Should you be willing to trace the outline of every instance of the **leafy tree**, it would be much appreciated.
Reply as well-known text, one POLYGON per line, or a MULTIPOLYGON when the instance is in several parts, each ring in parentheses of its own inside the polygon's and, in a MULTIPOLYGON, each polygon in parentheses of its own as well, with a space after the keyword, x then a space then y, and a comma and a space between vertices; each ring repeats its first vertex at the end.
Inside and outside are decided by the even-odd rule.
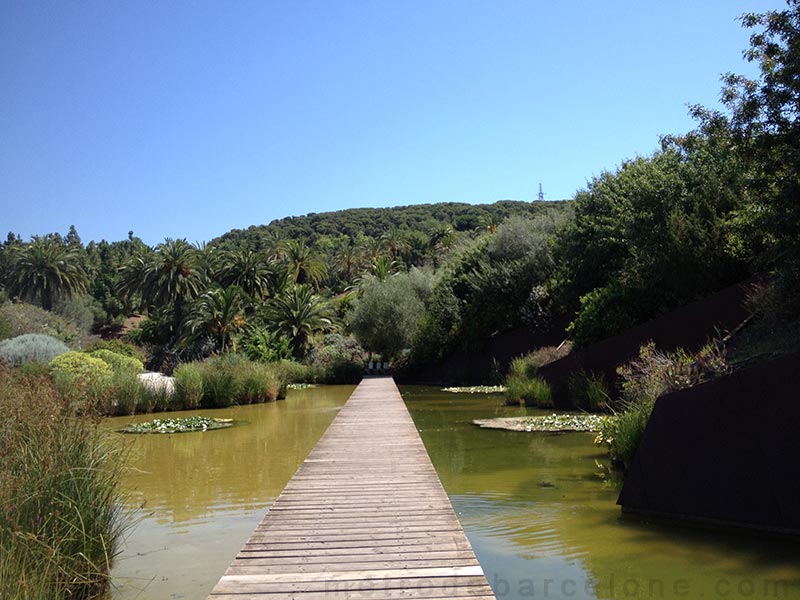
POLYGON ((723 131, 700 131, 686 136, 664 138, 661 149, 650 156, 627 161, 614 173, 604 173, 576 196, 574 220, 559 235, 555 250, 559 296, 562 303, 578 313, 570 329, 578 346, 593 342, 740 280, 747 275, 747 252, 743 252, 736 219, 747 198, 744 169, 730 137, 723 131))
POLYGON ((752 175, 748 184, 752 191, 748 222, 753 235, 760 236, 766 248, 761 264, 778 267, 779 285, 784 291, 784 301, 796 308, 800 307, 800 199, 800 172, 797 167, 800 162, 800 0, 787 0, 787 9, 743 15, 743 26, 751 29, 750 46, 744 53, 745 59, 758 65, 760 73, 756 80, 729 73, 723 79, 722 99, 729 111, 728 115, 694 106, 694 113, 701 121, 703 130, 716 128, 729 130, 752 175))
POLYGON ((324 298, 314 293, 309 285, 296 284, 282 294, 271 299, 265 306, 263 312, 263 317, 266 323, 277 335, 285 337, 289 340, 293 354, 297 358, 302 358, 307 351, 310 336, 317 332, 329 331, 335 328, 333 318, 333 311, 328 301, 324 298))
POLYGON ((396 357, 403 349, 410 347, 423 306, 410 279, 403 275, 382 280, 378 279, 369 280, 362 285, 359 297, 355 300, 348 316, 349 324, 360 343, 370 351, 379 353, 386 358, 396 357))
POLYGON ((31 242, 23 246, 13 246, 7 287, 10 294, 26 299, 38 301, 45 310, 51 311, 57 299, 85 293, 88 283, 88 276, 82 264, 81 248, 74 246, 66 246, 51 236, 34 236, 31 242))

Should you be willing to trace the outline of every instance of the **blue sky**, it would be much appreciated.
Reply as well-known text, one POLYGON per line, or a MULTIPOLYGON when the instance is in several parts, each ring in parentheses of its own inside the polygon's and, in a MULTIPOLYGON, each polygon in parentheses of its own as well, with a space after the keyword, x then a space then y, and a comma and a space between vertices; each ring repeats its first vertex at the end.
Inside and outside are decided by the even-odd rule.
POLYGON ((661 134, 685 132, 695 126, 687 114, 687 103, 717 106, 722 72, 755 73, 741 57, 749 36, 736 19, 741 13, 783 8, 779 0, 617 0, 595 1, 491 0, 97 1, 54 2, 3 0, 0 13, 0 235, 65 232, 73 223, 84 241, 124 239, 130 229, 151 245, 169 236, 204 242, 227 231, 287 216, 365 206, 377 207, 447 201, 482 203, 503 199, 534 200, 541 181, 547 200, 570 198, 593 177, 631 157, 652 153, 661 134))

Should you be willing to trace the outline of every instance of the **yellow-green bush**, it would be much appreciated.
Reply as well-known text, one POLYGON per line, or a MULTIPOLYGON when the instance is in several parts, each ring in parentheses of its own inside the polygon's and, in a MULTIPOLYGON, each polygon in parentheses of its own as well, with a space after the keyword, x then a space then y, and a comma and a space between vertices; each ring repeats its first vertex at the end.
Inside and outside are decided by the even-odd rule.
POLYGON ((50 364, 54 383, 56 387, 64 396, 78 400, 87 400, 98 402, 105 400, 110 390, 113 379, 113 370, 107 363, 100 359, 81 352, 70 351, 53 359, 50 364))
POLYGON ((122 371, 127 371, 135 373, 141 373, 144 369, 143 363, 138 359, 120 354, 107 349, 98 349, 89 353, 90 356, 101 359, 109 365, 115 372, 122 371))

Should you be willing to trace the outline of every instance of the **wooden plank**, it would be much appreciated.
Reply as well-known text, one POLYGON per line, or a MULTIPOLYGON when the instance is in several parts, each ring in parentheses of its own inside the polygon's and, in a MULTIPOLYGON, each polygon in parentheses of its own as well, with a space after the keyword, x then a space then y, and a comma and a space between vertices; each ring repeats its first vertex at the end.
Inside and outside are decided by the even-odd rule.
POLYGON ((392 600, 404 598, 467 600, 494 600, 494 596, 456 516, 392 378, 375 378, 363 380, 258 526, 211 593, 208 600, 246 600, 292 598, 312 600, 339 598, 392 600))

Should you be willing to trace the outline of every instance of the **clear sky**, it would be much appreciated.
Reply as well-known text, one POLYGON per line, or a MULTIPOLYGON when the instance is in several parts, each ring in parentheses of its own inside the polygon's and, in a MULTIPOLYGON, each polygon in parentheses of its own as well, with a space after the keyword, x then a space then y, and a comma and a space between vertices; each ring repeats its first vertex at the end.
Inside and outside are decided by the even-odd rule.
POLYGON ((617 167, 623 159, 654 152, 660 135, 692 130, 687 103, 717 106, 722 72, 755 73, 742 58, 749 34, 736 19, 741 14, 785 7, 780 0, 216 0, 93 0, 71 1, 1 0, 0 5, 0 235, 65 232, 73 223, 84 241, 124 239, 130 229, 151 245, 169 236, 204 242, 227 231, 287 216, 365 206, 377 207, 446 201, 482 203, 504 199, 535 200, 541 181, 547 200, 569 198, 593 176, 617 167))

